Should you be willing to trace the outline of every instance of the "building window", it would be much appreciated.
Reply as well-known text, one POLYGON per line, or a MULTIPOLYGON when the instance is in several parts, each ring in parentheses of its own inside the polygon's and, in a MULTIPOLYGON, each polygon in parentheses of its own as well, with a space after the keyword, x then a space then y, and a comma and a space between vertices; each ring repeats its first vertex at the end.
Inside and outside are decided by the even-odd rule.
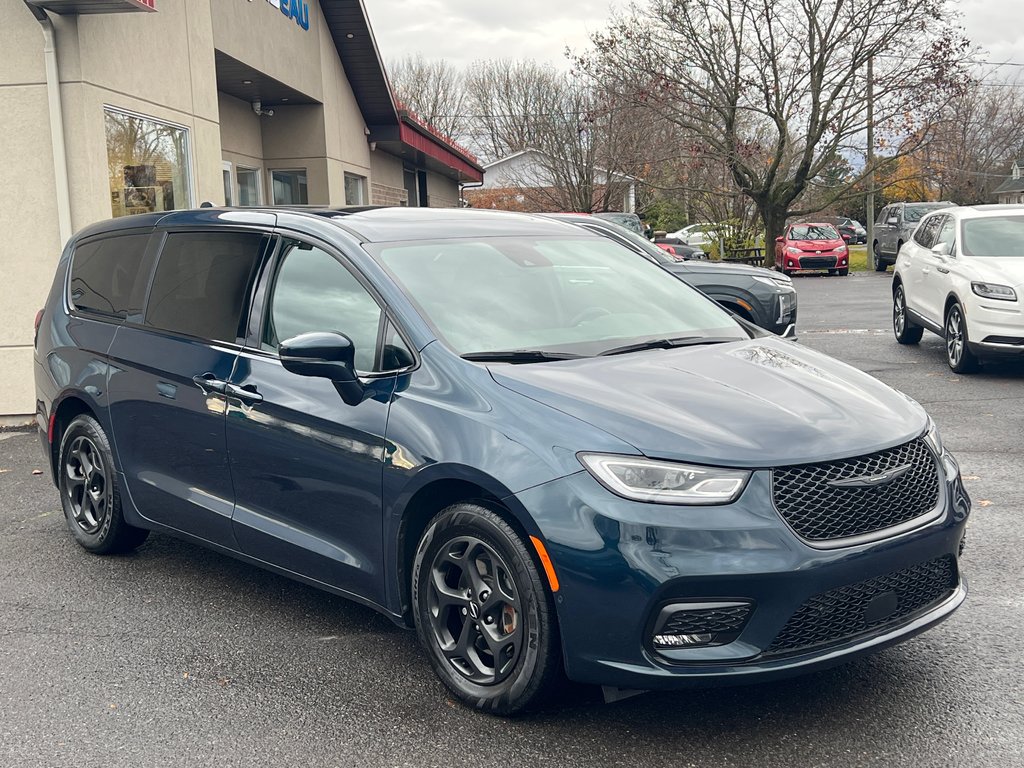
POLYGON ((355 175, 356 174, 344 173, 345 199, 346 205, 366 205, 366 177, 355 175))
POLYGON ((298 170, 275 170, 271 171, 273 194, 273 201, 275 205, 303 205, 308 204, 307 177, 305 169, 298 170))
POLYGON ((188 208, 192 205, 189 177, 190 153, 188 129, 164 123, 149 118, 113 110, 105 109, 105 122, 112 215, 118 217, 132 214, 188 208))
POLYGON ((222 161, 222 170, 225 206, 232 206, 234 197, 233 193, 232 168, 232 164, 228 161, 222 161))
POLYGON ((238 190, 238 204, 241 206, 257 206, 261 204, 260 183, 259 170, 239 166, 236 171, 238 190))

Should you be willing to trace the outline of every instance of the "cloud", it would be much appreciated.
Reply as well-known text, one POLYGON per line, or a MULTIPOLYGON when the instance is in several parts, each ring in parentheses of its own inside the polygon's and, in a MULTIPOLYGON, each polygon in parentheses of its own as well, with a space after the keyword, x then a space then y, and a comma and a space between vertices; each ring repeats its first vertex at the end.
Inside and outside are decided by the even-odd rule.
MULTIPOLYGON (((367 9, 385 62, 420 52, 428 59, 444 59, 457 66, 463 66, 476 60, 497 58, 532 59, 569 68, 564 53, 566 46, 580 51, 588 46, 590 33, 601 30, 607 23, 613 7, 623 7, 625 3, 612 0, 522 0, 490 2, 479 0, 372 0, 367 9)), ((991 61, 1015 61, 1024 64, 1024 28, 1013 18, 1007 18, 1007 0, 961 0, 949 6, 959 11, 962 25, 973 42, 984 49, 991 61)), ((1003 68, 1002 74, 1013 74, 1018 68, 1003 68)))

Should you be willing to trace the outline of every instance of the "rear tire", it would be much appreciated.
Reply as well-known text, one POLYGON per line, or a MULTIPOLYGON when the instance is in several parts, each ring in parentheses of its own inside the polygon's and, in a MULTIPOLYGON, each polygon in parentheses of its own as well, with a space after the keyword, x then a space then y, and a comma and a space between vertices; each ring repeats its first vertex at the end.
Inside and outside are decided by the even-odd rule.
POLYGON ((919 343, 923 334, 923 327, 911 323, 907 314, 904 287, 898 283, 893 290, 893 327, 896 340, 901 345, 911 345, 919 343))
POLYGON ((945 333, 947 363, 952 371, 959 374, 964 374, 976 372, 980 366, 978 358, 972 353, 969 347, 969 341, 965 317, 961 305, 957 302, 950 307, 947 313, 944 327, 945 333))
POLYGON ((539 706, 563 679, 560 641, 553 599, 529 551, 512 527, 496 513, 477 504, 459 503, 444 510, 432 520, 417 546, 412 575, 412 604, 417 633, 435 671, 455 696, 474 708, 499 715, 513 715, 539 706))
POLYGON ((129 553, 143 543, 149 534, 148 530, 129 525, 124 519, 121 503, 119 483, 108 439, 100 424, 91 416, 82 413, 72 421, 62 436, 56 472, 62 505, 68 527, 80 546, 98 555, 129 553))
POLYGON ((872 246, 872 250, 874 255, 875 270, 879 272, 885 272, 887 265, 881 256, 879 245, 877 241, 875 241, 872 246))

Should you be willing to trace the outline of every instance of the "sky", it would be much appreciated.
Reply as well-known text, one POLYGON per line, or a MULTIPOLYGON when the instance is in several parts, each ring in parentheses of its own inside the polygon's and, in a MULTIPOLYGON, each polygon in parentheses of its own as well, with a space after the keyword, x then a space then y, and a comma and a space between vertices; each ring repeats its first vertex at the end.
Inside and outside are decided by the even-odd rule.
MULTIPOLYGON (((611 13, 612 3, 606 0, 425 0, 364 0, 382 56, 387 63, 419 51, 428 59, 444 59, 460 67, 479 59, 496 58, 531 59, 568 67, 564 54, 566 46, 580 51, 587 46, 590 33, 603 29, 611 13)), ((1024 25, 1007 10, 1021 0, 960 0, 951 4, 959 9, 969 38, 988 52, 990 61, 1015 61, 1024 65, 1024 25)), ((1021 68, 1005 67, 1003 73, 1024 72, 1021 68)))

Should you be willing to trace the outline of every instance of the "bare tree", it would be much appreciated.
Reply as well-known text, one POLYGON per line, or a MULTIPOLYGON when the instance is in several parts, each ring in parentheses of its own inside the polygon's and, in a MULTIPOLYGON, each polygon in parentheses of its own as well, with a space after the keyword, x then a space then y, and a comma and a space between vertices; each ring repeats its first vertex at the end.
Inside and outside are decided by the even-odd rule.
POLYGON ((965 205, 992 202, 994 189, 1003 181, 1013 160, 1021 153, 1024 140, 1024 84, 1020 79, 996 80, 976 80, 959 96, 951 101, 941 120, 933 129, 933 139, 920 161, 934 186, 937 199, 954 201, 965 205))
MULTIPOLYGON (((863 155, 866 124, 867 64, 873 59, 876 133, 891 155, 907 154, 930 135, 922 128, 932 123, 948 100, 965 83, 963 64, 970 47, 949 22, 945 0, 654 0, 615 18, 607 31, 593 35, 593 50, 578 59, 578 65, 607 88, 677 124, 685 134, 699 140, 705 152, 724 162, 737 189, 752 201, 759 214, 769 241, 781 232, 787 215, 813 212, 791 210, 807 188, 837 156, 863 155)), ((845 193, 840 188, 832 193, 837 200, 845 193)), ((862 176, 870 169, 858 161, 862 176)))
POLYGON ((420 53, 391 63, 388 68, 391 82, 396 96, 402 104, 443 134, 461 140, 468 121, 465 112, 466 97, 461 73, 444 60, 427 61, 420 53))

